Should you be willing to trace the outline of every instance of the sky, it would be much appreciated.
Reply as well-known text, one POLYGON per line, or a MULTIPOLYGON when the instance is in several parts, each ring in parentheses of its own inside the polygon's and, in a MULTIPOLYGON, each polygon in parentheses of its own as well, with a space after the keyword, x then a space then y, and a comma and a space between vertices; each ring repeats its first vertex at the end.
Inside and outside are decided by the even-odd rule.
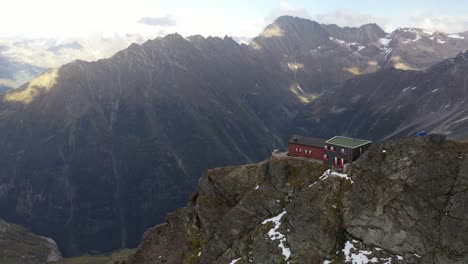
POLYGON ((433 31, 441 31, 449 33, 468 31, 468 12, 468 0, 446 0, 442 1, 428 0, 264 0, 238 0, 234 1, 210 0, 185 1, 179 0, 162 1, 158 0, 5 0, 2 4, 2 14, 0 18, 0 37, 41 38, 60 38, 83 37, 99 34, 105 36, 132 34, 140 34, 147 37, 154 37, 176 32, 185 36, 200 34, 204 36, 231 36, 240 41, 245 42, 260 33, 264 27, 281 15, 292 15, 315 20, 321 23, 331 23, 343 26, 356 26, 373 22, 379 24, 387 33, 398 27, 420 27, 433 31))

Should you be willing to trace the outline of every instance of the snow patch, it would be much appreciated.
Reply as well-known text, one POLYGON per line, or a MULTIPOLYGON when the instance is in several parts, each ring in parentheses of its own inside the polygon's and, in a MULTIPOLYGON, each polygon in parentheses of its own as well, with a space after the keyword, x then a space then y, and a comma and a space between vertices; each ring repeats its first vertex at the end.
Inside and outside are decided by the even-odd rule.
MULTIPOLYGON (((328 168, 319 178, 319 180, 324 180, 328 178, 329 176, 333 176, 343 178, 348 180, 352 182, 350 183, 353 183, 352 179, 346 174, 344 173, 340 173, 333 171, 332 171, 329 169, 328 168)), ((314 185, 316 183, 315 181, 314 185)), ((310 185, 311 186, 314 184, 310 185)))
POLYGON ((437 40, 436 40, 438 44, 443 44, 447 42, 438 38, 437 40))
POLYGON ((258 184, 255 188, 255 190, 258 190, 259 189, 259 185, 258 184))
POLYGON ((381 38, 380 40, 379 38, 379 43, 385 46, 387 46, 392 40, 393 39, 385 38, 381 38))
POLYGON ((438 89, 434 89, 433 91, 432 89, 432 93, 434 93, 438 91, 438 89))
POLYGON ((460 39, 464 39, 465 37, 461 35, 457 34, 452 34, 448 35, 449 38, 460 39))
POLYGON ((347 42, 342 40, 336 39, 332 37, 329 37, 330 40, 335 41, 341 44, 346 44, 347 42))
POLYGON ((301 91, 303 94, 304 92, 304 91, 299 84, 298 86, 297 84, 297 89, 301 91))
POLYGON ((393 48, 385 48, 383 49, 385 56, 385 60, 387 60, 389 55, 390 55, 393 50, 393 48))
MULTIPOLYGON (((391 264, 394 259, 391 257, 386 258, 380 257, 381 258, 375 257, 371 257, 373 251, 367 250, 361 250, 363 249, 358 250, 353 244, 359 242, 353 239, 352 242, 348 241, 346 242, 342 251, 344 254, 346 263, 360 264, 375 263, 380 263, 391 264)), ((402 256, 396 255, 397 260, 404 260, 402 256)), ((376 247, 375 250, 380 251, 383 250, 376 247)))
POLYGON ((233 260, 228 264, 234 264, 240 260, 242 258, 238 258, 233 260))
POLYGON ((405 92, 410 89, 413 90, 417 89, 417 87, 415 86, 410 86, 405 88, 401 91, 404 92, 405 92))
POLYGON ((461 122, 468 120, 468 116, 457 120, 452 123, 453 124, 461 122))
POLYGON ((285 209, 283 212, 276 216, 265 220, 262 223, 263 226, 269 222, 271 222, 275 224, 275 226, 269 230, 268 235, 272 241, 279 240, 279 241, 280 242, 278 246, 281 250, 284 258, 289 264, 288 258, 289 260, 291 253, 290 247, 289 249, 285 244, 286 240, 286 236, 279 232, 278 231, 281 225, 281 219, 286 213, 285 209))
POLYGON ((358 52, 359 52, 366 47, 364 46, 358 46, 358 52))
POLYGON ((424 29, 423 28, 423 33, 430 35, 433 35, 434 33, 434 32, 424 29))
POLYGON ((356 249, 353 244, 349 241, 345 242, 345 246, 342 251, 344 254, 346 258, 346 262, 356 263, 363 264, 371 262, 369 261, 371 260, 367 257, 372 253, 371 251, 363 250, 356 250, 356 249), (351 253, 352 249, 354 253, 351 253))

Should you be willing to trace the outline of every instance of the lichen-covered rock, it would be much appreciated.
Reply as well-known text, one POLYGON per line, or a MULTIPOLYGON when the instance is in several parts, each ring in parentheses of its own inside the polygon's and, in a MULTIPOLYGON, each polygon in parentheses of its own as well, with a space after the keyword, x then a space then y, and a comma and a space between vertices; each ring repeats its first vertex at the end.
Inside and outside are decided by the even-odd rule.
POLYGON ((292 263, 468 263, 468 210, 467 205, 468 161, 464 161, 464 153, 468 151, 468 145, 444 140, 434 136, 424 138, 409 138, 391 143, 376 144, 359 160, 352 165, 348 175, 329 171, 327 167, 314 161, 295 158, 276 158, 257 164, 213 169, 200 179, 198 190, 191 199, 187 207, 169 215, 166 223, 148 230, 136 254, 126 261, 131 264, 142 263, 292 263))
POLYGON ((29 232, 24 228, 15 224, 8 223, 0 219, 0 263, 5 264, 35 264, 60 261, 62 257, 55 241, 49 238, 39 236, 29 232))
POLYGON ((422 262, 451 263, 468 263, 468 208, 466 204, 468 196, 466 181, 468 174, 468 160, 464 160, 464 155, 468 150, 467 145, 448 141, 440 141, 438 137, 431 136, 426 138, 407 138, 396 143, 388 143, 375 146, 353 165, 350 173, 354 180, 353 188, 344 195, 344 228, 353 236, 361 240, 365 244, 374 245, 397 253, 402 256, 419 255, 422 262))

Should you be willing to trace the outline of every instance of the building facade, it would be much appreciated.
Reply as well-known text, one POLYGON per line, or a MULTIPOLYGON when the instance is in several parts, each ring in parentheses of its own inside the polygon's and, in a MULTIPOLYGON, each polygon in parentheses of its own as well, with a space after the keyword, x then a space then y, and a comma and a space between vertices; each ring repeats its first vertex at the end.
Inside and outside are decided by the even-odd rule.
POLYGON ((290 156, 308 158, 319 160, 323 161, 325 151, 324 149, 325 139, 314 138, 296 135, 295 135, 288 141, 288 155, 290 156))
POLYGON ((344 169, 345 164, 353 162, 357 159, 370 147, 372 142, 367 140, 338 136, 336 136, 331 139, 327 140, 324 145, 324 158, 323 156, 324 163, 334 168, 339 168, 344 169))

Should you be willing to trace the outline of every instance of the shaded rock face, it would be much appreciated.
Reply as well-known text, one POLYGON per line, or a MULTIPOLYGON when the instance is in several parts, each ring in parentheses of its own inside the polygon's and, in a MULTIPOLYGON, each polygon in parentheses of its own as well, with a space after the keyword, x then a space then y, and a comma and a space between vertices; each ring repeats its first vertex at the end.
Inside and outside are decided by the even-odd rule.
POLYGON ((62 260, 61 254, 54 240, 45 237, 41 237, 31 233, 22 227, 15 224, 8 223, 0 219, 0 262, 7 264, 40 264, 48 262, 56 262, 62 260))
POLYGON ((116 248, 136 246, 144 230, 163 219, 167 212, 181 206, 205 169, 231 163, 237 164, 259 160, 268 155, 272 148, 282 146, 286 125, 301 103, 281 86, 281 80, 271 80, 265 72, 242 54, 244 48, 230 39, 209 38, 191 42, 176 34, 140 45, 133 45, 110 59, 91 63, 78 61, 48 72, 21 89, 0 96, 0 167, 0 205, 2 217, 28 227, 35 232, 54 238, 62 248, 65 255, 75 255, 81 252, 95 250, 109 251, 116 248))
POLYGON ((468 161, 463 158, 468 149, 466 144, 440 141, 436 136, 425 139, 408 139, 395 143, 388 143, 375 146, 352 167, 351 175, 355 181, 351 192, 346 193, 343 200, 345 228, 347 232, 365 244, 375 245, 404 257, 419 255, 421 263, 464 263, 468 261, 468 207, 466 203, 468 196, 467 184, 468 176, 468 161), (366 195, 355 195, 361 193, 366 195))
POLYGON ((373 43, 386 36, 386 33, 376 24, 367 24, 362 26, 358 28, 354 28, 346 27, 342 28, 336 25, 322 25, 323 29, 329 33, 332 38, 343 40, 352 43, 373 43))
POLYGON ((351 168, 349 174, 330 173, 325 166, 311 161, 294 158, 275 158, 258 164, 212 169, 200 181, 198 190, 191 199, 187 207, 169 215, 166 222, 147 231, 136 254, 128 259, 127 263, 368 263, 467 263, 468 251, 466 234, 468 226, 468 209, 465 203, 468 194, 466 190, 468 161, 462 158, 468 150, 468 145, 444 140, 438 137, 432 136, 425 138, 407 138, 400 141, 373 145, 351 168))

